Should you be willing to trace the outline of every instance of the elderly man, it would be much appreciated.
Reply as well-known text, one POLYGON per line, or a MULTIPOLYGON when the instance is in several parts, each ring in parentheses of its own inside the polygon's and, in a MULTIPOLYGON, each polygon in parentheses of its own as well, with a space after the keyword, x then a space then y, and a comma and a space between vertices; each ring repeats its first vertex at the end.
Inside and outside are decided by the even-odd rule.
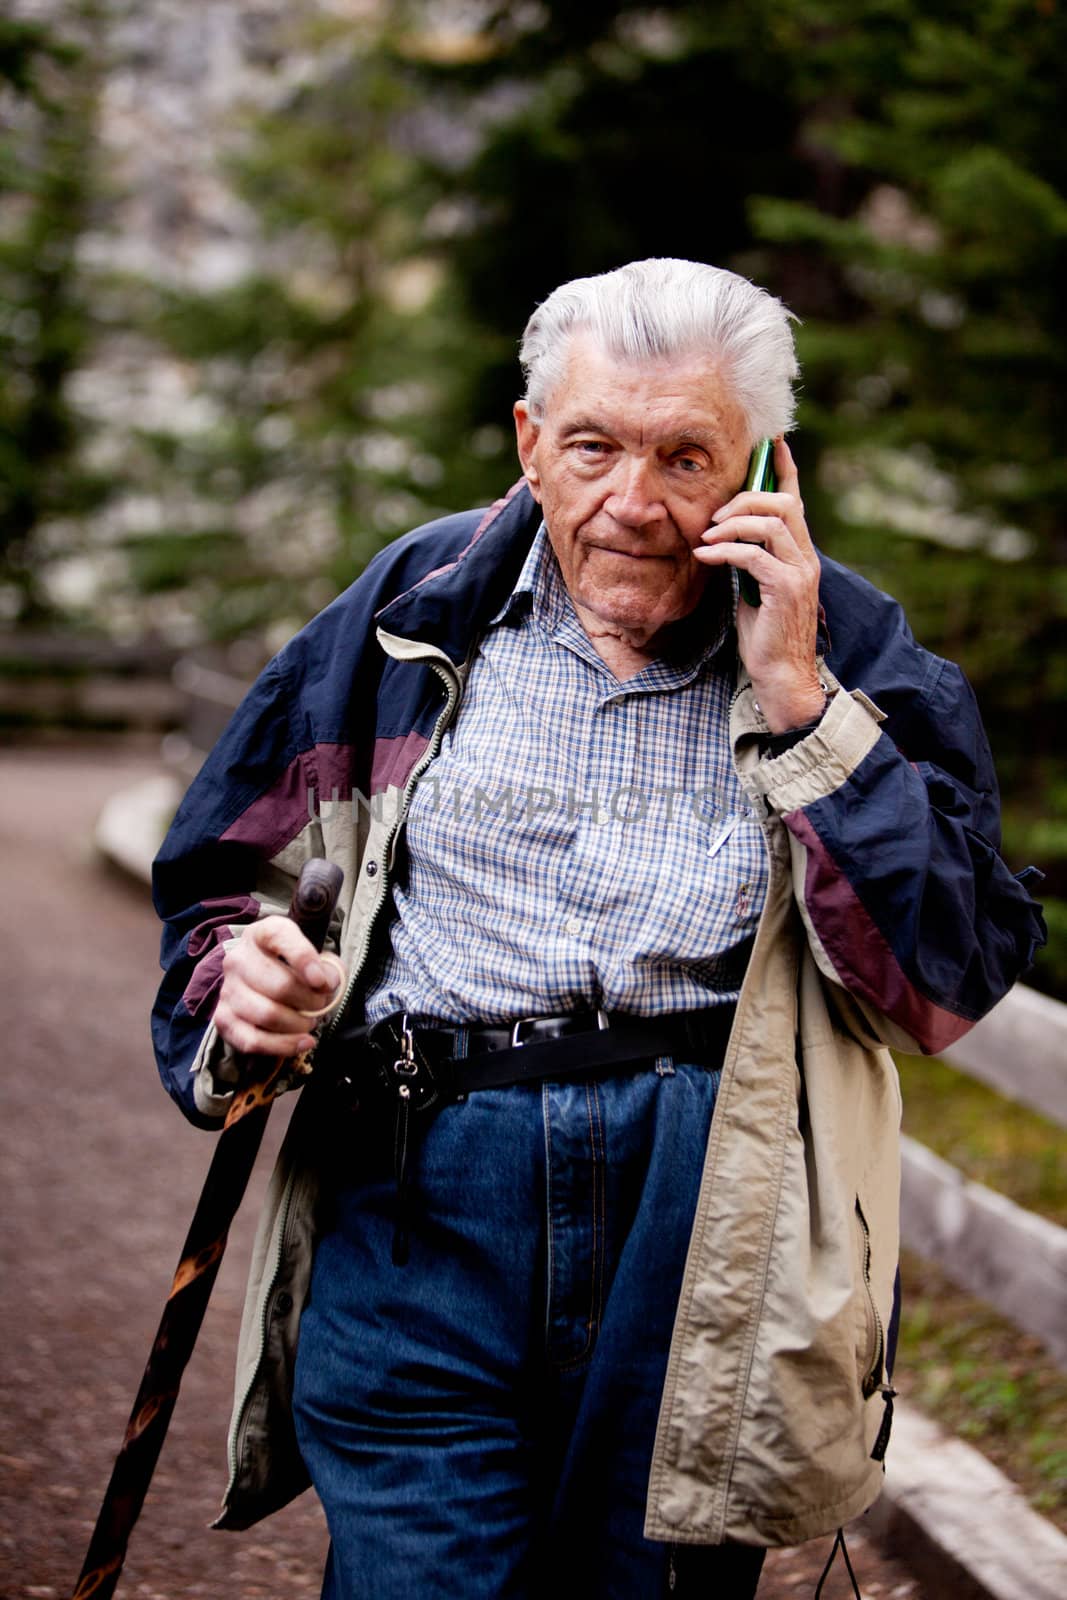
POLYGON ((467 1596, 753 1594, 764 1548, 832 1531, 876 1498, 890 1421, 900 1098, 886 1044, 936 1050, 966 1030, 1014 981, 1043 935, 1038 908, 999 859, 995 779, 972 697, 958 670, 917 647, 893 602, 813 549, 788 446, 795 361, 787 311, 737 275, 688 262, 647 261, 561 287, 533 314, 521 350, 529 387, 514 411, 523 479, 491 512, 451 516, 398 540, 266 669, 187 797, 157 864, 157 903, 168 924, 156 1033, 164 1081, 195 1122, 217 1124, 234 1089, 236 1056, 314 1054, 261 1228, 241 1354, 223 1527, 245 1527, 314 1481, 332 1538, 324 1595, 352 1600, 467 1596), (335 941, 348 977, 316 1045, 307 1017, 328 1003, 337 980, 280 912, 301 862, 321 854, 347 872, 335 941), (744 490, 750 451, 774 436, 778 490, 744 490))

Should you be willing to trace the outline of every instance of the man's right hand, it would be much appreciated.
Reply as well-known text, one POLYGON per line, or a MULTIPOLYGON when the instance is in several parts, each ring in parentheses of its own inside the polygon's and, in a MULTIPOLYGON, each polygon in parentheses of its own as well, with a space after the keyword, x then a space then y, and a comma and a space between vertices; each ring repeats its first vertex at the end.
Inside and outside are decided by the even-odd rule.
POLYGON ((223 962, 223 982, 213 1017, 219 1035, 239 1052, 287 1058, 311 1049, 315 1043, 302 1012, 319 1011, 337 991, 335 973, 321 961, 314 947, 291 919, 274 914, 252 924, 233 947, 226 951, 223 962))

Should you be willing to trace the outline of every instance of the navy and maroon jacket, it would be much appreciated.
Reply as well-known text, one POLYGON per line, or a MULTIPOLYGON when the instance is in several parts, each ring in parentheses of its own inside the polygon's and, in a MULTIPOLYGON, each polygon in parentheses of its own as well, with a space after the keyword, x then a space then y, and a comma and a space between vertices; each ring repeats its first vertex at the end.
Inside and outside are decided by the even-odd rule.
MULTIPOLYGON (((163 1083, 193 1121, 215 1127, 225 1107, 195 1093, 226 945, 250 919, 286 905, 285 885, 307 855, 327 854, 347 869, 343 914, 383 906, 395 828, 381 840, 369 811, 372 796, 393 796, 401 810, 411 775, 432 750, 451 676, 458 696, 464 666, 482 630, 510 594, 542 514, 524 485, 489 511, 455 514, 412 531, 379 554, 355 583, 290 641, 257 680, 188 792, 156 861, 153 894, 165 927, 162 946, 164 976, 152 1022, 163 1083), (379 629, 394 642, 387 654, 379 629)), ((974 698, 960 670, 917 645, 897 604, 850 571, 822 557, 825 669, 851 696, 868 701, 881 726, 854 765, 817 740, 817 759, 841 766, 810 800, 803 784, 765 785, 796 847, 805 852, 800 909, 821 967, 855 999, 889 1020, 888 1042, 934 1052, 961 1035, 1001 997, 1030 962, 1045 933, 1024 873, 1014 877, 1000 858, 998 786, 974 698)), ((795 749, 777 758, 783 773, 801 772, 805 757, 795 749)))

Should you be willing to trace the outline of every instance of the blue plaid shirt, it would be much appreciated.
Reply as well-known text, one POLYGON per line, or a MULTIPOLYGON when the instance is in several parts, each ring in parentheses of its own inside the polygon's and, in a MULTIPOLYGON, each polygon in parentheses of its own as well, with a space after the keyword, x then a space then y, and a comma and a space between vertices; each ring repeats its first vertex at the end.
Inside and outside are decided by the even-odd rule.
POLYGON ((394 888, 393 946, 367 996, 367 1017, 372 1023, 394 1012, 451 1022, 498 1021, 592 1007, 651 1015, 736 999, 764 898, 767 872, 763 838, 733 769, 727 727, 735 667, 731 618, 703 607, 678 629, 678 656, 662 656, 622 683, 603 664, 577 619, 543 525, 508 602, 489 627, 473 660, 460 712, 413 798, 406 827, 407 872, 394 888))

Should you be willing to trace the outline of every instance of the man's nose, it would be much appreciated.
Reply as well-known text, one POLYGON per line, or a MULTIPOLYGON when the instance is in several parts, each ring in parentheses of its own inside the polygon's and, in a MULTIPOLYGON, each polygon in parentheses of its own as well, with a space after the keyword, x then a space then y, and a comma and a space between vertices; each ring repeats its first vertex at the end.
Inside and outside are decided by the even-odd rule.
POLYGON ((633 527, 642 525, 663 514, 665 508, 662 503, 658 472, 654 461, 641 457, 626 456, 618 462, 608 498, 605 503, 605 510, 620 524, 633 527))

